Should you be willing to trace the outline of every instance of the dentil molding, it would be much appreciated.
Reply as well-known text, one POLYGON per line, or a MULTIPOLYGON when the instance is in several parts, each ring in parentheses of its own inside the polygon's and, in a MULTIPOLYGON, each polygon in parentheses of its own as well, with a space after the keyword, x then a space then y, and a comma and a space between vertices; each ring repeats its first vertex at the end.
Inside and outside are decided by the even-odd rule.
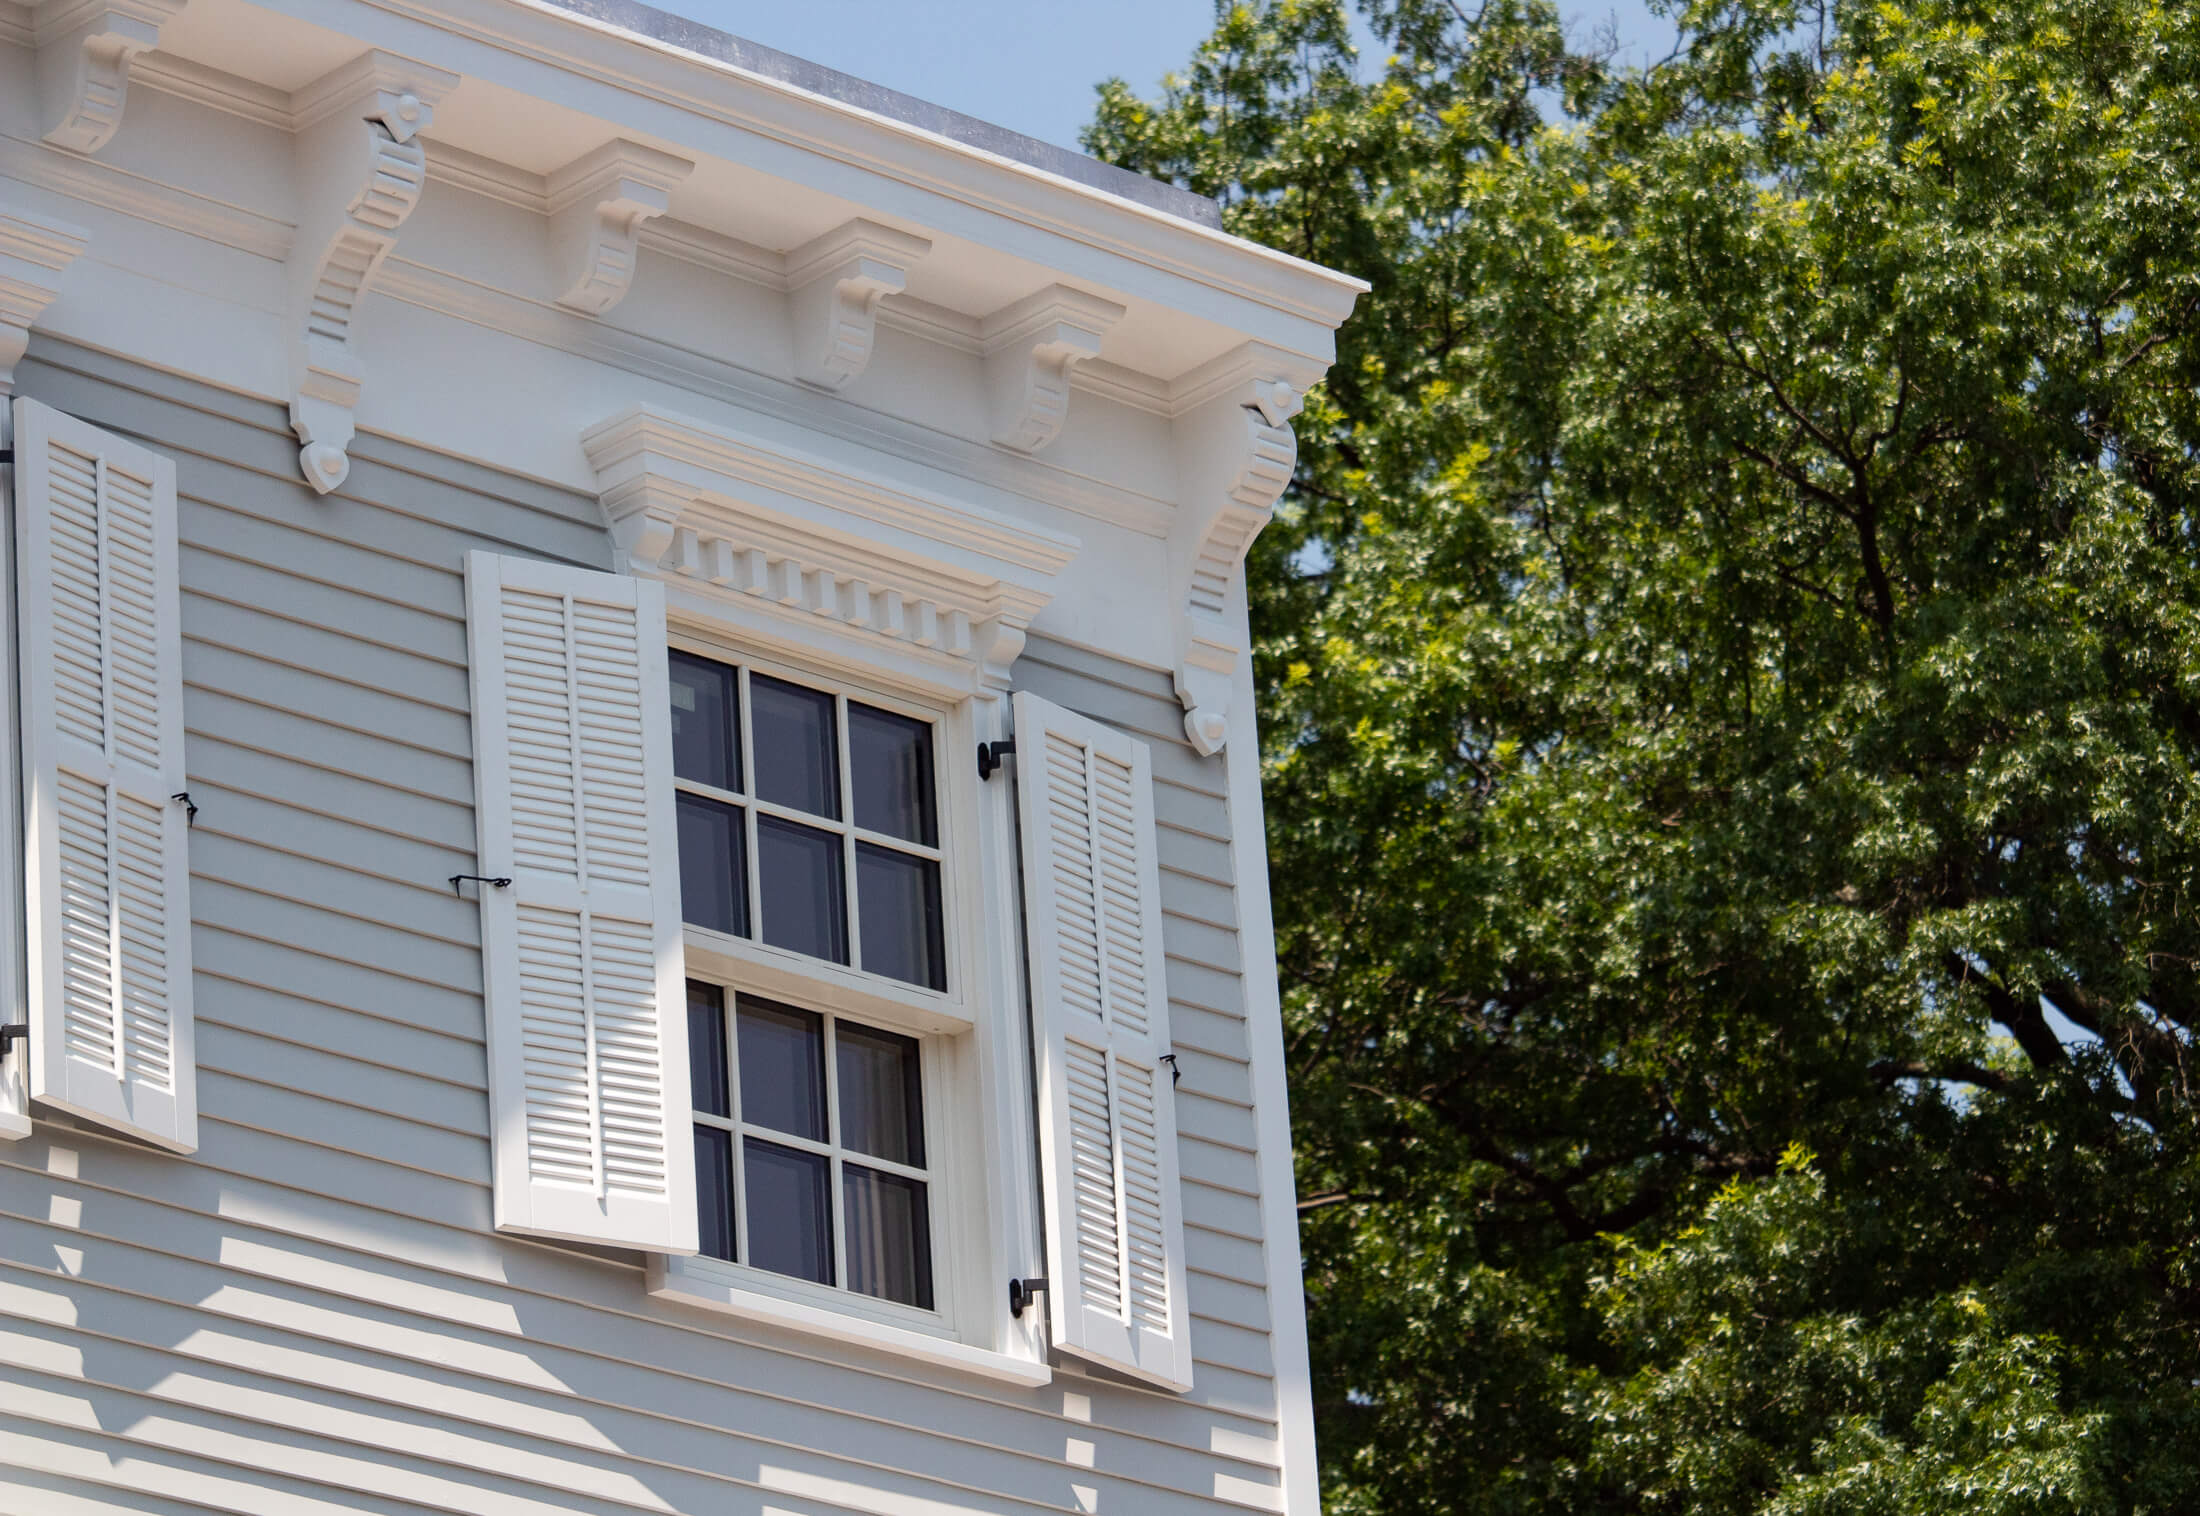
POLYGON ((137 57, 157 45, 161 26, 183 8, 185 0, 49 0, 31 7, 31 24, 37 60, 41 134, 48 143, 80 154, 95 154, 109 142, 122 122, 131 68, 137 57))
POLYGON ((1035 453, 1057 438, 1067 417, 1073 368, 1098 354, 1104 334, 1127 314, 1122 306, 1058 284, 1039 291, 986 318, 981 329, 993 441, 1016 452, 1035 453))
POLYGON ((946 690, 1005 690, 1031 620, 1053 599, 1055 580, 1081 548, 1077 538, 894 484, 667 412, 637 407, 592 428, 583 437, 621 570, 665 580, 686 613, 773 641, 791 642, 853 667, 884 664, 946 690))
POLYGON ((289 262, 292 426, 301 444, 300 461, 305 480, 321 495, 338 488, 348 474, 354 413, 365 371, 354 340, 359 310, 426 181, 426 153, 418 134, 432 122, 434 104, 459 83, 456 74, 372 50, 296 93, 293 105, 301 123, 294 147, 300 216, 289 262))
POLYGON ((547 187, 549 226, 554 263, 562 291, 555 303, 568 310, 590 316, 602 316, 620 301, 631 287, 636 267, 639 229, 644 222, 667 212, 670 192, 692 172, 694 163, 620 138, 604 145, 550 176, 547 187))
POLYGON ((0 204, 0 396, 12 394, 14 367, 26 351, 30 329, 60 292, 61 276, 87 245, 88 233, 80 228, 0 204))
POLYGON ((805 383, 835 391, 861 374, 869 363, 875 343, 879 300, 904 290, 909 267, 931 250, 931 241, 857 217, 785 256, 785 280, 792 297, 790 314, 795 373, 805 383))
POLYGON ((1177 422, 1181 496, 1170 544, 1173 604, 1176 613, 1174 686, 1185 711, 1185 734, 1197 752, 1212 756, 1225 746, 1239 662, 1245 651, 1239 620, 1230 614, 1230 595, 1250 545, 1269 520, 1296 467, 1296 440, 1289 424, 1303 406, 1304 388, 1320 375, 1259 344, 1248 344, 1236 361, 1241 377, 1177 422))

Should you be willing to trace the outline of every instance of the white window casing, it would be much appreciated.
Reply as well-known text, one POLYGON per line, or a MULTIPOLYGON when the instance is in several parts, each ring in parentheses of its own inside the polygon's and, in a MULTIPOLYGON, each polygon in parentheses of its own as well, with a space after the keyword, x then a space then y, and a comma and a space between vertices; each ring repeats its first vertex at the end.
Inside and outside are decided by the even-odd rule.
POLYGON ((30 1096, 36 1101, 174 1151, 197 1148, 187 835, 175 475, 172 460, 35 402, 15 400, 17 600, 22 741, 30 1096))
POLYGON ((636 578, 475 551, 467 559, 479 865, 481 899, 496 1226, 505 1230, 677 1255, 696 1251, 697 1228, 663 590, 636 578))
POLYGON ((1189 1389, 1192 1378, 1168 1015, 1149 749, 1125 734, 1021 692, 1013 697, 1028 950, 1039 1054, 1038 1103, 1050 1281, 1046 1296, 1055 1346, 1065 1352, 1172 1389, 1189 1389))

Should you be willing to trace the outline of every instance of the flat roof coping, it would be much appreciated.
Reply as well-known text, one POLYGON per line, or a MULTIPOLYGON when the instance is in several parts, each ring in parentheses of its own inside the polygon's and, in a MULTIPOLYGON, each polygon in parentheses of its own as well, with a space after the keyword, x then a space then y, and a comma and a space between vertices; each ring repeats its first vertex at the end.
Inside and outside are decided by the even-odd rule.
POLYGON ((543 0, 549 6, 930 132, 959 144, 1007 158, 1209 229, 1221 229, 1220 205, 1209 198, 777 50, 633 0, 543 0))

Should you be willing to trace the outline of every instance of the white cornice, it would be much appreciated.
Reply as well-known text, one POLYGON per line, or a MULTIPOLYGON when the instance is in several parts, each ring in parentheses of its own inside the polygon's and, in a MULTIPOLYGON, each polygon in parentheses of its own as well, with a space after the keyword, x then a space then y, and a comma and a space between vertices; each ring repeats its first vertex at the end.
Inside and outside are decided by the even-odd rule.
POLYGON ((394 256, 384 265, 377 287, 385 295, 504 334, 551 347, 673 385, 706 398, 803 426, 820 436, 1012 495, 1150 536, 1167 536, 1174 513, 1170 503, 1038 460, 1024 457, 846 402, 823 408, 805 388, 709 355, 605 323, 576 319, 548 305, 475 283, 394 256))
POLYGON ((90 234, 73 225, 0 205, 0 397, 12 392, 14 366, 26 350, 30 330, 59 293, 63 274, 81 253, 90 234))
POLYGON ((835 656, 858 663, 891 650, 961 670, 970 688, 1003 688, 1032 618, 1053 598, 1055 580, 1080 549, 1076 539, 663 411, 635 408, 600 423, 580 439, 597 477, 606 520, 627 571, 679 582, 690 599, 753 631, 828 641, 835 656))
POLYGON ((277 260, 286 258, 294 242, 294 228, 289 223, 115 167, 104 160, 51 151, 41 145, 0 134, 0 176, 261 257, 277 260))

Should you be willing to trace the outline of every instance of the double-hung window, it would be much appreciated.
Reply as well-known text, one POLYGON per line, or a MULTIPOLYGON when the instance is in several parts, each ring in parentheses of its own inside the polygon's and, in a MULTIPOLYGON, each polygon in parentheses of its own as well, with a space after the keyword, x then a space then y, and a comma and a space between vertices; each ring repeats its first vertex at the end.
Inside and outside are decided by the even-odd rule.
POLYGON ((948 990, 935 723, 913 712, 678 647, 669 654, 669 697, 683 912, 691 965, 721 965, 717 975, 690 974, 687 1001, 700 1253, 792 1282, 840 1290, 919 1313, 937 1314, 934 1174, 928 1163, 926 1042, 878 1014, 845 1014, 868 980, 889 997, 948 990), (744 991, 764 958, 778 958, 774 997, 744 991), (831 976, 805 987, 804 973, 830 969, 831 976))

